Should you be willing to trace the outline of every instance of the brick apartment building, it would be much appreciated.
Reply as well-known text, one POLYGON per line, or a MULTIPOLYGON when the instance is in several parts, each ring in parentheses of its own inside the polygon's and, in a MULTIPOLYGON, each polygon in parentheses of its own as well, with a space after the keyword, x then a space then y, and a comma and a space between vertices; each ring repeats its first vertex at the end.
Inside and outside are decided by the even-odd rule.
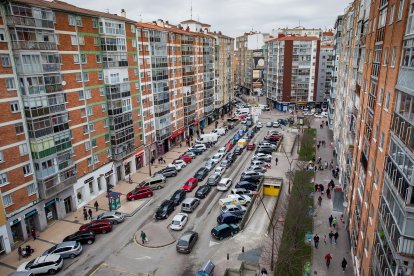
MULTIPOLYGON (((0 56, 1 60, 0 91, 2 110, 0 117, 0 189, 7 222, 0 225, 0 251, 9 252, 16 242, 27 239, 31 229, 42 230, 54 221, 65 217, 68 213, 81 207, 106 191, 109 185, 116 185, 119 180, 125 179, 149 161, 151 154, 155 157, 167 151, 187 135, 206 124, 206 115, 211 115, 213 109, 223 107, 215 105, 215 78, 228 80, 227 76, 217 76, 214 69, 216 40, 214 35, 202 32, 195 32, 171 24, 161 27, 156 24, 146 24, 127 19, 124 10, 118 15, 83 9, 61 1, 28 0, 2 1, 0 5, 0 56)), ((227 65, 232 66, 232 59, 227 65)))
POLYGON ((357 275, 413 275, 414 259, 414 224, 413 207, 414 203, 413 182, 414 142, 412 130, 414 123, 412 114, 414 90, 413 81, 413 58, 412 43, 414 31, 412 20, 414 9, 413 0, 383 0, 374 2, 357 0, 350 4, 342 18, 342 30, 336 105, 344 107, 335 109, 334 126, 334 138, 341 174, 339 181, 346 195, 345 200, 349 202, 347 210, 349 217, 348 226, 352 248, 352 261, 357 275))

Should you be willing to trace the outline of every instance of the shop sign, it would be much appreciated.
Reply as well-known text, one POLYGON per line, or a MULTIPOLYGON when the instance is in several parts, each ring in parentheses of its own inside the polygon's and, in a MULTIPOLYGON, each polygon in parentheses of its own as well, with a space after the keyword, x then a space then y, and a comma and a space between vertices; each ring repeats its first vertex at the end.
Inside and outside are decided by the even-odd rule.
POLYGON ((44 206, 45 208, 53 204, 57 201, 58 201, 58 198, 56 198, 44 204, 44 206))
POLYGON ((86 184, 93 181, 94 179, 94 177, 91 177, 89 178, 84 181, 84 184, 86 184))
POLYGON ((20 222, 21 220, 21 218, 18 218, 14 219, 11 223, 10 221, 10 226, 12 226, 20 222))
POLYGON ((36 214, 37 214, 37 209, 33 209, 33 210, 25 214, 25 218, 28 218, 36 214))
POLYGON ((113 170, 111 170, 105 173, 105 177, 107 177, 113 174, 113 170))
POLYGON ((48 217, 46 218, 50 220, 53 219, 53 216, 52 212, 48 212, 46 216, 48 217))

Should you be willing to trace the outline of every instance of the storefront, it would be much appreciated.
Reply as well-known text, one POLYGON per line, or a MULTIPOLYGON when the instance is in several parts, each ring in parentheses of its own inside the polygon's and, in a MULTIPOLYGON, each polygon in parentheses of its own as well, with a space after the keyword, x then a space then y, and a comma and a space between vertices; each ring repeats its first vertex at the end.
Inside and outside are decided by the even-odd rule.
POLYGON ((144 151, 142 151, 138 153, 135 156, 135 166, 136 170, 138 170, 144 166, 143 157, 144 159, 144 151))
POLYGON ((22 225, 21 218, 19 217, 10 222, 10 226, 11 230, 12 238, 15 244, 19 242, 24 241, 24 235, 22 229, 22 225))
POLYGON ((176 146, 181 142, 184 140, 183 137, 184 132, 184 128, 181 128, 173 133, 169 138, 170 144, 172 146, 176 146))
POLYGON ((205 121, 205 117, 202 117, 200 121, 200 127, 201 129, 205 128, 205 123, 206 125, 205 121))
POLYGON ((57 207, 56 205, 59 200, 60 199, 56 198, 54 199, 53 199, 44 204, 46 219, 48 226, 57 220, 58 220, 57 207))
POLYGON ((25 214, 24 219, 25 217, 26 232, 29 238, 31 235, 31 230, 34 229, 36 231, 40 229, 39 221, 39 217, 37 209, 33 209, 33 210, 25 214))

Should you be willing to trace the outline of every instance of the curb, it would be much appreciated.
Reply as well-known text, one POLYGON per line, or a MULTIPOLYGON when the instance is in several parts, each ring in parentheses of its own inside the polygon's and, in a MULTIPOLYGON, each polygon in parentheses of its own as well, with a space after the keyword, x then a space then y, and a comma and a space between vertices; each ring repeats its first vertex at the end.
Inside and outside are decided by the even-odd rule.
POLYGON ((151 198, 147 198, 145 203, 141 205, 137 208, 131 213, 123 213, 125 217, 132 217, 139 211, 145 207, 151 200, 151 198))
MULTIPOLYGON (((173 241, 166 244, 155 246, 151 246, 140 243, 139 242, 137 239, 136 234, 138 233, 139 229, 133 235, 134 242, 138 245, 142 247, 156 249, 156 248, 160 248, 168 246, 176 242, 176 239, 169 233, 173 240, 173 241)), ((168 225, 166 227, 168 232, 170 231, 168 225)))

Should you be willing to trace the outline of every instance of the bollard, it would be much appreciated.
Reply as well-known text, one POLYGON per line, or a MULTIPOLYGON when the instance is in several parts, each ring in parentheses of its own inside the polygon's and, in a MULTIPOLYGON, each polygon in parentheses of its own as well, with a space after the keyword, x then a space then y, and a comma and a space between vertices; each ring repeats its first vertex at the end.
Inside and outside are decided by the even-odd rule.
POLYGON ((242 253, 244 253, 244 246, 242 246, 242 253))
POLYGON ((229 260, 229 253, 227 253, 227 260, 229 260))

